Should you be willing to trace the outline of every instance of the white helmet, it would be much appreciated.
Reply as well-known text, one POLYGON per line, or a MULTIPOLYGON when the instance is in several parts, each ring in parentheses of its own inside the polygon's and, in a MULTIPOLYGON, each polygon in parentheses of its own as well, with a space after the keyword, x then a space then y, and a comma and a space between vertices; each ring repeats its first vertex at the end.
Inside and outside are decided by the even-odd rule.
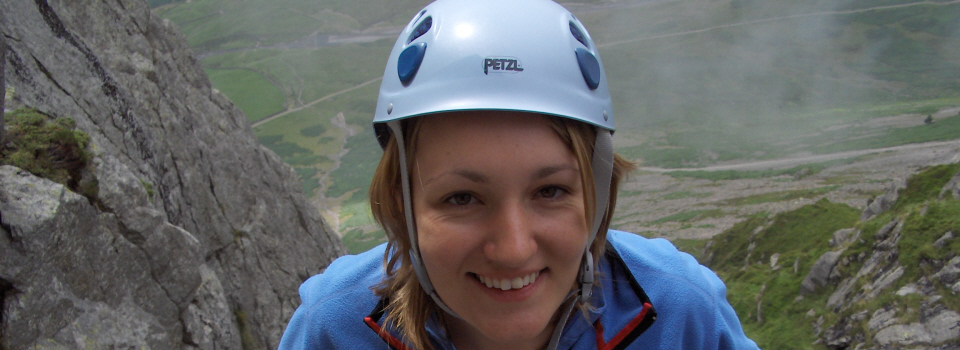
MULTIPOLYGON (((457 316, 436 294, 421 260, 412 214, 408 174, 399 119, 452 111, 487 110, 522 111, 568 118, 594 125, 598 130, 593 161, 597 205, 593 228, 586 243, 583 266, 579 279, 581 290, 571 297, 589 299, 593 282, 593 257, 589 250, 607 208, 613 160, 611 139, 614 123, 606 77, 595 45, 581 23, 567 10, 550 0, 438 0, 421 10, 403 30, 393 48, 385 69, 373 122, 378 141, 384 147, 391 133, 398 137, 405 215, 411 242, 411 258, 417 275, 425 291, 448 313, 457 316)), ((558 338, 564 322, 560 322, 554 335, 558 338)), ((567 315, 576 302, 575 298, 568 304, 567 315)))
MULTIPOLYGON (((433 113, 469 110, 503 110, 532 112, 575 119, 609 130, 614 130, 613 114, 605 74, 595 45, 582 25, 569 11, 550 0, 491 0, 479 1, 457 0, 441 0, 424 7, 403 30, 393 48, 385 69, 375 112, 374 124, 433 113)), ((386 130, 378 128, 378 137, 386 130)))

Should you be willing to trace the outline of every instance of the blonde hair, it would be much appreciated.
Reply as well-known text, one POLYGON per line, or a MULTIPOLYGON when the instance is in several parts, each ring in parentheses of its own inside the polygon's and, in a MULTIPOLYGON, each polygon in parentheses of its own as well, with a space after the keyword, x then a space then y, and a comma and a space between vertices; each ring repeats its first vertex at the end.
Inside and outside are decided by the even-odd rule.
MULTIPOLYGON (((384 257, 385 280, 374 288, 375 295, 389 299, 386 308, 386 322, 392 324, 399 330, 402 341, 416 349, 433 350, 425 327, 426 321, 432 314, 443 320, 444 314, 432 299, 424 292, 414 271, 410 257, 411 245, 403 211, 399 154, 396 138, 391 135, 384 149, 384 153, 376 170, 369 189, 369 200, 373 216, 386 232, 388 244, 384 257)), ((553 129, 574 155, 581 170, 581 179, 584 190, 585 218, 594 218, 595 204, 593 174, 591 162, 596 134, 596 128, 590 125, 565 118, 547 116, 553 129)), ((635 164, 615 154, 608 206, 599 230, 590 249, 593 254, 595 266, 605 250, 607 230, 616 204, 618 185, 635 166, 635 164)), ((412 169, 415 163, 418 134, 423 118, 412 118, 401 121, 404 136, 407 168, 412 169)))

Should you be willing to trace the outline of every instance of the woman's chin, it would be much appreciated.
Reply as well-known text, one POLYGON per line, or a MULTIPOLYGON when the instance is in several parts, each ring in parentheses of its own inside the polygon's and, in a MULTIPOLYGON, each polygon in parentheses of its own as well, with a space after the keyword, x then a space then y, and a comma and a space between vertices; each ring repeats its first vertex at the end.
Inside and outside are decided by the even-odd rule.
POLYGON ((474 322, 475 326, 470 326, 459 319, 458 326, 465 326, 472 329, 466 335, 469 342, 476 343, 500 344, 502 349, 543 348, 553 331, 548 319, 519 315, 515 319, 509 316, 496 319, 485 320, 480 322, 474 322))

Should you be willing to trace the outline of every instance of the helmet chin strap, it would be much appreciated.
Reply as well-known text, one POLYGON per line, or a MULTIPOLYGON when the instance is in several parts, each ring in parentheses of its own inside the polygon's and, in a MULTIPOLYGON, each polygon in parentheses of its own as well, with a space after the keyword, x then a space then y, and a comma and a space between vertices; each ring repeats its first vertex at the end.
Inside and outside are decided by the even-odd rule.
POLYGON ((457 318, 462 318, 447 306, 437 294, 435 289, 430 280, 420 254, 418 236, 413 219, 412 200, 409 178, 409 173, 406 158, 404 135, 399 120, 394 120, 387 123, 396 140, 399 153, 399 158, 405 220, 410 241, 411 247, 410 256, 413 268, 423 289, 435 302, 440 308, 449 314, 457 318))
POLYGON ((597 235, 608 207, 614 159, 611 131, 597 128, 597 132, 592 161, 592 168, 594 177, 595 209, 593 222, 585 248, 578 277, 579 289, 570 292, 566 299, 561 316, 558 320, 546 350, 553 350, 557 348, 564 327, 578 301, 588 301, 592 295, 595 275, 593 254, 590 249, 597 235))
MULTIPOLYGON (((592 161, 595 198, 595 211, 592 226, 585 244, 584 252, 578 277, 579 289, 570 292, 565 301, 561 316, 556 325, 547 349, 556 349, 563 329, 573 309, 579 300, 589 300, 592 294, 594 283, 594 260, 590 249, 595 239, 607 210, 614 158, 611 131, 598 128, 592 161)), ((399 120, 386 122, 397 142, 399 157, 405 221, 411 245, 410 257, 416 275, 422 288, 442 310, 454 317, 463 319, 445 304, 436 292, 430 280, 420 254, 418 236, 413 218, 412 201, 403 133, 399 120)))

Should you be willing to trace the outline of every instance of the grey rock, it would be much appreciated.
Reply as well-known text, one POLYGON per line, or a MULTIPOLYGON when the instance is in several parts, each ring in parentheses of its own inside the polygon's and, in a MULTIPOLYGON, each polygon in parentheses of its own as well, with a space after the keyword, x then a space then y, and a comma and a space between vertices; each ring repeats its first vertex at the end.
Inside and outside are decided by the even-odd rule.
POLYGON ((943 199, 947 196, 951 194, 954 199, 960 199, 960 172, 959 172, 953 176, 953 177, 944 187, 941 191, 938 197, 939 199, 943 199))
POLYGON ((835 311, 841 310, 850 296, 854 292, 856 279, 852 278, 848 278, 841 281, 837 288, 834 291, 828 298, 827 303, 827 307, 835 311))
POLYGON ((894 325, 879 331, 875 337, 875 341, 881 345, 890 345, 892 344, 906 346, 920 344, 929 344, 933 339, 921 323, 912 323, 908 325, 894 325))
POLYGON ((811 268, 810 272, 804 279, 801 286, 801 293, 806 294, 814 293, 819 288, 825 286, 832 271, 836 265, 842 252, 843 251, 829 251, 831 252, 824 253, 811 268))
POLYGON ((938 315, 930 319, 923 323, 931 337, 931 342, 935 344, 939 344, 957 339, 960 339, 960 314, 951 310, 947 310, 942 312, 938 315))
POLYGON ((217 276, 212 269, 205 265, 201 265, 199 270, 202 281, 201 285, 193 301, 183 312, 182 317, 184 324, 184 342, 192 348, 202 350, 225 349, 242 349, 242 344, 240 330, 227 300, 222 286, 217 276))
MULTIPOLYGON (((155 278, 149 257, 141 248, 126 240, 119 232, 119 220, 114 214, 99 212, 86 198, 67 190, 61 185, 10 166, 0 166, 0 210, 3 226, 9 232, 0 239, 0 276, 15 292, 15 297, 4 296, 3 348, 30 348, 43 344, 60 344, 67 348, 81 348, 69 344, 101 344, 104 348, 133 346, 162 349, 176 347, 182 335, 176 298, 184 296, 169 293, 164 289, 170 285, 155 278), (125 331, 127 325, 136 329, 125 331), (135 318, 137 322, 126 322, 135 318)), ((175 265, 166 267, 171 275, 190 275, 189 269, 175 265)))
POLYGON ((832 236, 831 240, 829 241, 829 245, 834 248, 856 241, 859 237, 860 232, 854 228, 847 228, 836 231, 832 236))
POLYGON ((952 231, 948 231, 940 238, 934 243, 934 247, 939 249, 945 247, 948 243, 956 237, 952 231))
POLYGON ((894 324, 899 320, 895 317, 896 313, 895 309, 882 308, 875 311, 868 322, 869 329, 874 330, 879 330, 894 324))
POLYGON ((879 229, 875 234, 875 238, 878 240, 883 240, 889 237, 894 230, 900 222, 899 220, 892 220, 879 229))
POLYGON ((958 256, 953 258, 942 268, 937 272, 930 277, 933 279, 937 279, 944 285, 948 286, 960 281, 960 256, 958 256))
POLYGON ((860 220, 865 221, 870 219, 877 215, 890 209, 899 197, 900 191, 907 187, 907 179, 896 179, 889 185, 885 194, 879 196, 869 203, 862 213, 860 220))
POLYGON ((879 230, 876 235, 878 241, 874 245, 875 250, 888 251, 894 251, 897 247, 904 223, 903 221, 892 221, 879 230), (895 224, 891 230, 890 225, 895 224))
POLYGON ((79 129, 90 135, 95 156, 90 171, 98 179, 99 193, 89 200, 58 185, 7 167, 0 174, 0 217, 3 221, 0 243, 0 290, 6 293, 0 347, 8 349, 31 348, 38 344, 61 344, 65 348, 80 348, 79 344, 98 344, 104 348, 199 349, 235 348, 243 327, 250 348, 276 348, 287 321, 300 301, 296 290, 301 282, 347 251, 303 194, 297 175, 277 155, 257 143, 246 117, 224 96, 213 89, 182 36, 170 22, 158 18, 143 1, 84 1, 0 0, 0 31, 7 44, 5 82, 16 89, 18 103, 57 118, 73 117, 79 129))
POLYGON ((870 284, 864 288, 870 292, 867 295, 867 300, 876 297, 882 291, 889 287, 905 273, 905 269, 901 266, 895 266, 897 267, 884 273, 871 284, 870 284))
POLYGON ((855 325, 859 323, 866 318, 867 311, 861 311, 840 319, 832 326, 827 328, 823 333, 824 344, 831 349, 847 349, 856 344, 862 343, 865 339, 863 334, 855 330, 855 325))
POLYGON ((875 337, 876 342, 881 345, 892 345, 909 346, 922 344, 927 345, 937 345, 960 338, 960 314, 952 310, 948 310, 940 313, 934 317, 922 323, 913 323, 906 325, 893 325, 883 329, 878 332, 875 337))
MULTIPOLYGON (((5 69, 7 46, 4 37, 0 34, 0 94, 3 94, 3 97, 0 97, 0 116, 5 112, 5 104, 6 96, 5 79, 4 77, 5 73, 5 69)), ((4 122, 2 117, 0 117, 0 131, 4 129, 4 122)), ((3 135, 4 134, 0 133, 0 143, 4 142, 3 141, 3 135)))
POLYGON ((911 294, 915 294, 919 293, 919 291, 916 286, 915 284, 909 284, 905 286, 904 286, 895 293, 899 296, 905 296, 911 294))

